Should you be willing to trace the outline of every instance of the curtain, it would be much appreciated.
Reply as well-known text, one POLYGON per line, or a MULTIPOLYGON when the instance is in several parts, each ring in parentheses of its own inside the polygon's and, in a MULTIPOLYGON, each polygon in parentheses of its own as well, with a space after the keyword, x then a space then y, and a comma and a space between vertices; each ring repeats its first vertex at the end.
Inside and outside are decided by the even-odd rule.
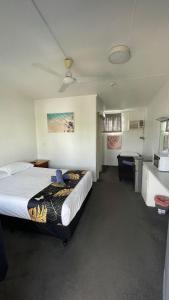
POLYGON ((105 115, 104 124, 104 132, 121 132, 122 130, 121 113, 116 113, 118 114, 107 114, 105 115))

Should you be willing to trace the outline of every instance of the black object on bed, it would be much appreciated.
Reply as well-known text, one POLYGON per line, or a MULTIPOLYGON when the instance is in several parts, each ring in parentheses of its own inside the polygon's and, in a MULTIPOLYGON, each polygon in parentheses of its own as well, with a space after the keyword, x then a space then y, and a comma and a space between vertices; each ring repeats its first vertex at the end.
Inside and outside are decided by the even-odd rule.
POLYGON ((80 209, 77 213, 76 215, 68 226, 61 225, 58 225, 54 223, 41 223, 33 222, 30 220, 19 219, 14 217, 2 216, 1 215, 3 225, 8 227, 13 231, 15 227, 16 228, 22 229, 30 231, 31 230, 45 234, 47 234, 55 237, 61 239, 64 245, 66 245, 70 239, 73 234, 76 227, 79 221, 86 204, 89 198, 91 193, 91 189, 88 194, 82 205, 80 209))

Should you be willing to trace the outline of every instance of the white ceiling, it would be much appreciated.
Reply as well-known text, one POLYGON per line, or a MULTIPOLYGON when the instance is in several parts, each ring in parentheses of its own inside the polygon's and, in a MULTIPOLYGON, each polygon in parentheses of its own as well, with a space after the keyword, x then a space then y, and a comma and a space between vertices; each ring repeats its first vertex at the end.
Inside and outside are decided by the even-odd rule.
POLYGON ((0 83, 11 88, 15 88, 25 95, 35 99, 42 98, 69 96, 85 94, 100 93, 108 109, 119 109, 146 105, 152 97, 169 78, 169 0, 163 0, 74 0, 36 0, 37 4, 51 27, 66 54, 74 59, 73 75, 97 77, 97 81, 70 86, 68 90, 61 94, 57 92, 60 83, 57 78, 33 67, 32 63, 37 62, 42 63, 54 69, 64 75, 63 55, 34 8, 30 0, 0 0, 0 83), (113 65, 109 63, 107 58, 109 49, 116 44, 127 44, 131 49, 132 57, 128 63, 121 65, 113 65), (115 87, 109 87, 108 83, 114 80, 118 83, 115 87))

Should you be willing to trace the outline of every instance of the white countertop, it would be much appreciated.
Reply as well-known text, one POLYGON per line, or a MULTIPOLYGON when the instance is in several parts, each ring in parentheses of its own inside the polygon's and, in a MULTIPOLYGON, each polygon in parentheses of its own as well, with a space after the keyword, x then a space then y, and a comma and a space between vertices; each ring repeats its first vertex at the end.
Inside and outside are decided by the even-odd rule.
POLYGON ((162 172, 157 169, 157 167, 156 167, 151 163, 153 162, 145 162, 143 163, 147 168, 160 182, 169 192, 169 172, 162 172))

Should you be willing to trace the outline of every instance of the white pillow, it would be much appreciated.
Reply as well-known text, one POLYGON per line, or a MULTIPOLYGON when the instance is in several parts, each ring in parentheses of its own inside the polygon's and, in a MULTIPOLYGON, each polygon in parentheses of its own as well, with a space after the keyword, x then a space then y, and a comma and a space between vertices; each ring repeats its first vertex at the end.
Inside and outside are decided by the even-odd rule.
POLYGON ((16 162, 0 167, 0 171, 4 171, 5 172, 9 175, 15 174, 19 172, 23 171, 29 168, 32 168, 33 166, 33 164, 26 162, 16 162))
POLYGON ((0 170, 0 179, 10 176, 9 175, 7 172, 3 171, 0 170))

